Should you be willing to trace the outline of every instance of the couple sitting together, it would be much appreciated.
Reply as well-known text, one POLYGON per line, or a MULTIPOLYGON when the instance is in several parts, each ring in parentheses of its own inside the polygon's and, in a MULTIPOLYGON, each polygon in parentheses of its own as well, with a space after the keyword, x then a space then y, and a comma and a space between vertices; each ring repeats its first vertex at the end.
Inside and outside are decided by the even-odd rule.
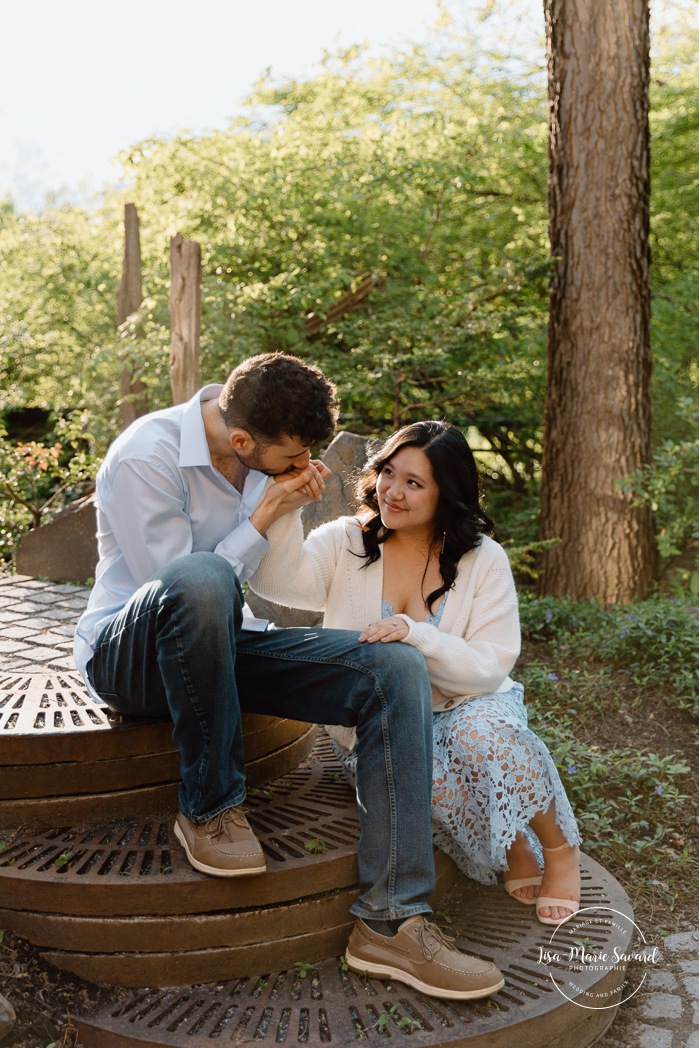
POLYGON ((222 385, 208 385, 186 403, 138 419, 111 446, 97 479, 99 561, 94 589, 76 632, 75 658, 91 693, 121 715, 170 717, 181 758, 181 788, 175 833, 193 867, 209 875, 231 877, 264 873, 264 854, 246 819, 242 710, 326 725, 358 796, 360 895, 351 909, 356 918, 345 956, 351 970, 406 982, 427 995, 455 999, 478 999, 500 990, 504 977, 492 963, 462 953, 431 923, 428 899, 435 886, 433 840, 469 877, 492 884, 502 872, 507 893, 534 908, 541 923, 557 925, 578 910, 580 889, 577 823, 544 743, 528 729, 522 686, 509 677, 520 647, 517 599, 507 555, 488 535, 493 523, 479 505, 477 467, 459 429, 441 421, 415 422, 392 435, 367 463, 358 482, 358 515, 325 523, 304 539, 300 510, 321 497, 329 472, 308 450, 332 436, 339 412, 334 387, 317 368, 285 354, 267 354, 244 361, 222 385), (324 628, 261 629, 245 605, 241 586, 246 580, 254 591, 281 604, 325 611, 324 628))

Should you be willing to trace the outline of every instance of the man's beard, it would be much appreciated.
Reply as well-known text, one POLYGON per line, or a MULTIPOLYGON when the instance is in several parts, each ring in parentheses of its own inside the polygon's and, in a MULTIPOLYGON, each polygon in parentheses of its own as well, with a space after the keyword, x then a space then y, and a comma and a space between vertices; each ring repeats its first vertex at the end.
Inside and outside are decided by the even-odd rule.
POLYGON ((265 466, 263 462, 262 453, 256 448, 245 457, 234 449, 236 455, 240 463, 250 470, 254 470, 260 472, 269 477, 281 476, 293 472, 296 467, 292 465, 286 469, 280 470, 272 470, 265 466))

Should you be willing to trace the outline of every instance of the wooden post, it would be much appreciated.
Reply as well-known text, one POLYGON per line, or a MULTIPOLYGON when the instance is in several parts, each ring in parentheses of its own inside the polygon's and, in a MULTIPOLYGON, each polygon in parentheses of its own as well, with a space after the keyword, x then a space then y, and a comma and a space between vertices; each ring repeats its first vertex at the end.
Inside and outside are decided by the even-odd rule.
POLYGON ((173 404, 181 403, 193 396, 200 386, 200 367, 199 356, 201 300, 201 247, 196 241, 185 241, 179 233, 170 240, 171 286, 169 303, 171 329, 170 376, 173 404))
MULTIPOLYGON (((125 246, 122 273, 117 296, 117 322, 119 326, 140 307, 143 298, 140 242, 138 213, 134 204, 128 203, 125 207, 125 246)), ((119 381, 121 423, 123 430, 136 418, 146 413, 148 409, 144 384, 138 379, 134 380, 130 362, 127 356, 119 381)))

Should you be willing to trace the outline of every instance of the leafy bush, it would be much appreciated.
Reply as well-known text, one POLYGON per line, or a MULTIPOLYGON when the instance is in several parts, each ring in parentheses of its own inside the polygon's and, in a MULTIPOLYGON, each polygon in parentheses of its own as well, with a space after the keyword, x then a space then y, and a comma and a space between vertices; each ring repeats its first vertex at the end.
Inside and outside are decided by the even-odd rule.
POLYGON ((577 632, 595 630, 606 614, 604 608, 595 601, 585 602, 575 602, 553 597, 525 597, 520 602, 520 617, 522 634, 525 639, 538 640, 567 640, 577 632))
POLYGON ((656 598, 627 606, 605 608, 595 602, 568 602, 560 598, 522 599, 520 606, 523 636, 530 640, 545 640, 581 658, 604 662, 626 670, 635 682, 642 684, 660 683, 668 685, 681 704, 687 705, 699 716, 699 617, 695 608, 675 600, 656 598))
POLYGON ((673 690, 681 699, 693 701, 694 711, 699 714, 699 619, 696 613, 676 601, 658 599, 640 603, 627 610, 613 609, 608 615, 604 629, 599 632, 593 644, 599 658, 629 670, 638 682, 660 681, 672 685, 673 690))
MULTIPOLYGON (((605 665, 581 668, 564 668, 560 658, 556 660, 557 672, 552 672, 550 662, 530 661, 517 674, 526 687, 530 726, 545 741, 561 774, 565 788, 577 817, 585 851, 592 854, 619 875, 635 894, 648 892, 658 895, 671 907, 678 896, 696 890, 697 859, 689 857, 692 846, 683 827, 694 823, 695 799, 691 794, 690 765, 678 754, 660 754, 639 746, 605 745, 600 742, 600 712, 620 705, 623 692, 623 671, 605 665)), ((570 652, 566 652, 566 667, 571 666, 570 652)), ((598 632, 586 636, 590 645, 598 632)))
MULTIPOLYGON (((657 545, 660 558, 669 564, 694 542, 699 541, 699 439, 681 442, 665 441, 656 449, 650 464, 634 473, 623 482, 623 487, 632 494, 637 504, 648 503, 654 512, 657 526, 657 545)), ((687 584, 693 600, 699 599, 699 553, 693 569, 688 570, 687 584)), ((696 430, 699 422, 699 411, 687 411, 689 431, 696 430)))
POLYGON ((96 474, 99 463, 88 428, 90 419, 86 412, 76 412, 57 421, 53 434, 43 442, 38 441, 12 442, 0 434, 0 560, 10 561, 22 537, 28 530, 39 526, 71 501, 80 496, 96 474))

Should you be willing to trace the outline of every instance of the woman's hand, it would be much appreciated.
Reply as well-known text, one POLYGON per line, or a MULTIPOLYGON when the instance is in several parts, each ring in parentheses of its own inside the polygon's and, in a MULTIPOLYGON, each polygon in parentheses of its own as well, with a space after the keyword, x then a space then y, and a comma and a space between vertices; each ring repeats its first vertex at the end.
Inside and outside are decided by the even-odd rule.
POLYGON ((325 485, 325 480, 332 475, 332 471, 320 460, 310 460, 308 467, 304 470, 294 470, 282 476, 298 476, 304 473, 310 472, 311 476, 309 481, 299 490, 304 494, 308 496, 311 501, 318 501, 323 497, 325 485))
POLYGON ((270 525, 284 515, 311 503, 319 501, 323 495, 326 480, 332 473, 320 460, 311 460, 304 470, 291 470, 273 477, 272 482, 268 483, 261 499, 249 519, 259 533, 263 536, 270 525))
POLYGON ((409 630, 409 626, 402 618, 396 617, 392 617, 383 619, 366 627, 359 637, 360 642, 365 641, 369 643, 374 643, 378 641, 385 643, 404 640, 408 636, 409 630))

